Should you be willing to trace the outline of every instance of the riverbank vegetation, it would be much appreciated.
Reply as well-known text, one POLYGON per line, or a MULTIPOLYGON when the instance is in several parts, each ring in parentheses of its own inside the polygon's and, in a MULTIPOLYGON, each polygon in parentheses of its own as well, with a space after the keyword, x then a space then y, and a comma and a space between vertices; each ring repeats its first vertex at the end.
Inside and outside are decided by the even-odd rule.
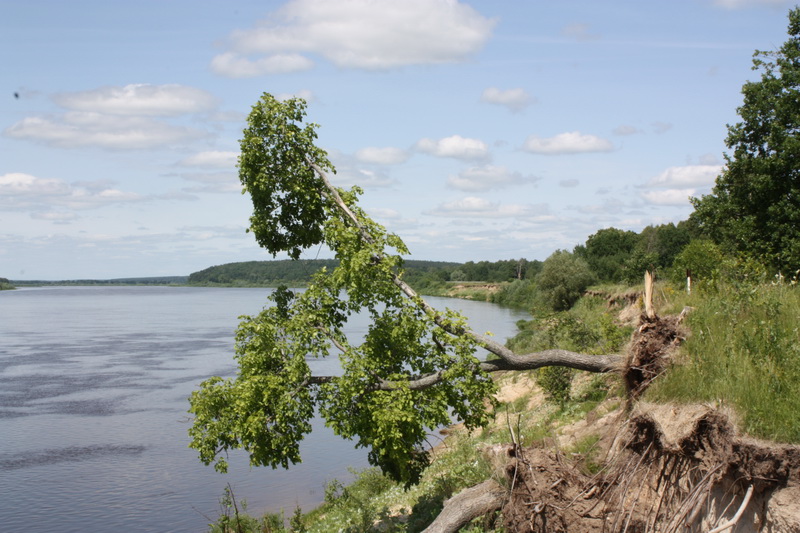
POLYGON ((12 285, 8 279, 4 278, 0 278, 0 290, 11 290, 15 288, 14 285, 12 285))
MULTIPOLYGON (((495 377, 498 392, 488 425, 471 433, 459 424, 428 440, 434 448, 433 459, 416 485, 407 488, 373 468, 354 473, 353 482, 328 481, 323 505, 294 519, 287 531, 331 532, 340 531, 367 532, 372 531, 420 532, 437 517, 447 499, 490 478, 503 485, 503 444, 517 442, 521 447, 560 448, 563 460, 592 476, 606 468, 601 440, 614 420, 620 420, 629 397, 620 374, 585 375, 564 367, 545 367, 535 371, 501 373, 495 377)), ((691 307, 686 317, 686 340, 673 355, 671 364, 644 394, 642 401, 664 404, 690 404, 698 402, 730 409, 741 422, 741 430, 752 436, 800 444, 799 398, 791 392, 800 389, 800 356, 795 318, 800 315, 800 290, 794 280, 769 278, 732 264, 688 294, 684 286, 664 279, 656 285, 655 303, 660 312, 676 314, 691 307)), ((598 354, 625 351, 642 310, 641 297, 613 299, 615 295, 637 293, 637 288, 617 286, 606 294, 595 286, 566 311, 553 312, 518 323, 519 333, 507 343, 512 349, 524 351, 552 347, 598 354)), ((464 531, 502 531, 502 522, 494 514, 474 519, 464 531)))
MULTIPOLYGON (((369 462, 380 469, 361 473, 350 487, 329 484, 324 505, 293 527, 311 531, 455 531, 459 529, 533 531, 537 522, 550 531, 729 531, 742 518, 773 531, 800 530, 797 518, 771 505, 772 495, 787 490, 787 502, 800 497, 800 448, 740 437, 739 433, 791 443, 800 440, 797 393, 800 383, 797 268, 800 264, 798 144, 794 133, 800 125, 800 7, 790 11, 789 40, 776 52, 756 52, 754 66, 763 79, 745 84, 740 123, 729 127, 727 164, 710 195, 693 200, 695 211, 686 222, 647 228, 638 234, 613 228, 601 229, 572 251, 558 250, 527 276, 522 264, 491 298, 533 310, 532 321, 520 323, 520 333, 505 345, 471 331, 462 317, 430 308, 403 279, 404 242, 370 219, 356 203, 361 191, 333 188, 327 176, 334 170, 325 153, 314 145, 316 124, 304 125, 305 103, 297 98, 281 102, 266 93, 253 108, 241 147, 240 178, 253 200, 252 232, 266 250, 299 258, 303 250, 323 243, 336 252, 339 265, 314 276, 306 292, 275 291, 274 306, 242 321, 237 338, 238 375, 234 380, 209 379, 192 396, 192 444, 204 462, 225 471, 224 451, 244 447, 255 465, 286 466, 299 460, 297 442, 310 428, 308 421, 317 409, 336 433, 370 449, 369 462), (351 345, 342 329, 348 315, 368 311, 373 321, 361 345, 351 345), (343 375, 312 376, 304 358, 327 355, 338 349, 343 375), (429 445, 429 430, 454 421, 458 427, 443 447, 456 453, 452 462, 429 445), (515 380, 527 380, 519 397, 507 394, 515 380), (491 352, 484 362, 473 358, 477 346, 491 352), (646 270, 644 288, 619 286, 636 282, 646 270), (597 374, 575 379, 579 369, 597 374), (450 483, 452 471, 467 481, 450 483)), ((447 283, 473 281, 462 271, 447 283)))

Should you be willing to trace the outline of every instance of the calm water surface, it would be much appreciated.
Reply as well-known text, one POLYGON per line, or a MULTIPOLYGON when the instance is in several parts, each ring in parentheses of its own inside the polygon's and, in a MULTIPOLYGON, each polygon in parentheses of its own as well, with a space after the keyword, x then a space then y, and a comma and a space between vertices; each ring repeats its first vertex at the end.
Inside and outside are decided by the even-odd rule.
MULTIPOLYGON (((258 313, 267 302, 268 289, 223 289, 159 287, 52 287, 0 292, 0 530, 35 532, 169 532, 202 532, 219 515, 219 498, 229 482, 238 500, 247 499, 252 513, 284 509, 289 516, 297 504, 307 510, 323 501, 324 484, 334 478, 348 480, 347 466, 366 467, 366 452, 337 437, 319 422, 301 446, 303 462, 286 470, 250 469, 245 454, 231 454, 229 474, 223 475, 201 464, 188 445, 188 397, 201 381, 212 375, 230 376, 236 371, 232 356, 233 336, 239 315, 258 313)), ((502 340, 516 333, 515 322, 527 315, 488 304, 449 299, 427 298, 435 307, 461 309, 477 332, 491 331, 502 340)), ((329 373, 331 361, 313 361, 312 369, 329 373)), ((368 324, 355 322, 351 334, 363 334, 368 324)))

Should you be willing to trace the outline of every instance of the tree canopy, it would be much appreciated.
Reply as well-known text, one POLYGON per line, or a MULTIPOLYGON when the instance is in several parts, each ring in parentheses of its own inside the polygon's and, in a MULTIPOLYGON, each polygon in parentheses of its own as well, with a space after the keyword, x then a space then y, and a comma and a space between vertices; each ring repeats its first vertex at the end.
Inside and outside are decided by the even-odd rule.
POLYGON ((356 203, 361 190, 334 188, 327 175, 335 172, 324 151, 314 145, 317 125, 304 123, 306 104, 299 98, 281 102, 265 93, 252 108, 241 144, 240 179, 253 204, 250 228, 260 245, 273 254, 285 252, 295 259, 307 248, 324 244, 334 252, 339 265, 317 272, 305 292, 277 289, 271 296, 272 304, 255 316, 243 317, 236 334, 235 354, 239 369, 235 378, 208 378, 190 397, 190 412, 195 416, 189 433, 202 461, 224 472, 227 467, 225 452, 238 447, 247 451, 252 465, 287 466, 300 460, 299 442, 311 429, 311 419, 317 410, 335 433, 369 449, 369 461, 396 479, 413 484, 429 460, 424 446, 427 432, 456 418, 472 429, 487 422, 486 402, 495 390, 489 373, 500 370, 529 369, 555 365, 599 372, 615 371, 620 365, 619 355, 593 356, 558 349, 519 355, 491 338, 472 331, 462 316, 449 310, 439 311, 429 306, 404 282, 404 257, 409 252, 401 239, 370 219, 356 203), (358 344, 346 335, 346 320, 355 313, 367 314, 372 321, 364 338, 358 344), (311 373, 307 359, 336 356, 342 366, 339 375, 319 376, 311 373), (475 355, 478 346, 489 350, 497 359, 481 362, 475 355))
POLYGON ((742 121, 728 126, 727 147, 733 152, 725 155, 726 167, 717 179, 711 194, 692 199, 695 210, 691 217, 709 236, 726 250, 745 253, 780 269, 796 270, 800 263, 800 179, 800 55, 800 7, 789 11, 788 40, 777 51, 755 51, 752 69, 761 73, 760 80, 745 83, 742 89, 744 101, 737 111, 742 121))

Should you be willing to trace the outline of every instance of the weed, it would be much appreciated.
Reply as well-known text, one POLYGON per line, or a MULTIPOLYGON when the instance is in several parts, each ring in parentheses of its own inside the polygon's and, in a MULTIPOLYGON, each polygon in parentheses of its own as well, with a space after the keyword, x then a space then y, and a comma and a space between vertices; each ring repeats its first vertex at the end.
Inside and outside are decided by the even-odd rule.
POLYGON ((600 450, 598 444, 600 440, 600 435, 588 435, 574 444, 570 449, 565 451, 576 459, 579 466, 583 469, 586 474, 593 475, 600 471, 603 465, 599 459, 600 455, 600 450))
POLYGON ((266 513, 259 519, 247 514, 247 500, 238 502, 230 485, 227 485, 220 500, 220 514, 216 522, 209 524, 209 533, 285 533, 283 513, 266 513))

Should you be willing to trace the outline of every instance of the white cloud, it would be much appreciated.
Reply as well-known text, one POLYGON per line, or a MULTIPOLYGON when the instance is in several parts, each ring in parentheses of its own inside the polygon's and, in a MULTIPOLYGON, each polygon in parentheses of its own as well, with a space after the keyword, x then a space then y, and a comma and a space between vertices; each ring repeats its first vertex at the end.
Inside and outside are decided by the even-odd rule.
POLYGON ((131 84, 122 87, 116 86, 98 88, 93 90, 71 93, 64 93, 54 96, 54 101, 59 105, 70 110, 121 115, 150 116, 174 116, 208 111, 216 107, 216 99, 209 93, 200 89, 174 84, 159 85, 139 84, 131 84))
POLYGON ((283 102, 295 97, 300 98, 304 100, 309 103, 315 100, 315 97, 311 90, 303 89, 305 90, 300 90, 294 93, 280 93, 275 95, 276 99, 283 102))
POLYGON ((238 79, 256 77, 271 74, 281 74, 306 70, 312 68, 314 64, 312 60, 300 54, 275 54, 255 59, 250 59, 244 56, 231 52, 227 52, 213 57, 211 64, 212 71, 221 76, 238 79))
POLYGON ((536 99, 532 97, 522 88, 518 88, 503 90, 493 87, 484 90, 481 97, 481 101, 494 104, 505 106, 510 110, 514 112, 521 111, 530 105, 536 102, 536 99))
POLYGON ((355 155, 356 159, 364 163, 370 163, 386 165, 394 165, 402 163, 408 160, 410 155, 406 150, 390 147, 379 148, 375 147, 369 147, 358 150, 355 155))
MULTIPOLYGON (((139 201, 145 199, 141 195, 110 188, 99 188, 68 183, 60 179, 42 178, 23 173, 9 173, 0 176, 0 207, 12 209, 30 210, 51 210, 53 206, 65 207, 71 209, 88 209, 102 207, 106 205, 139 201)), ((62 221, 66 216, 60 214, 62 221)))
POLYGON ((297 56, 301 54, 316 54, 324 57, 340 67, 366 69, 385 69, 409 65, 450 63, 464 61, 483 47, 491 33, 496 21, 483 16, 471 7, 454 0, 407 0, 400 2, 389 0, 292 0, 253 28, 236 30, 229 37, 228 50, 214 59, 215 71, 224 75, 247 76, 265 72, 266 65, 259 67, 259 62, 278 56, 292 58, 278 63, 295 67, 305 65, 297 56), (244 57, 253 54, 265 55, 264 59, 251 60, 244 57))
POLYGON ((94 146, 111 149, 134 149, 157 148, 207 137, 207 132, 141 117, 115 116, 92 112, 73 111, 59 116, 43 117, 28 117, 6 129, 4 133, 9 137, 32 140, 63 148, 94 146))
POLYGON ((621 125, 612 130, 615 135, 625 136, 637 134, 642 133, 641 130, 631 125, 621 125))
POLYGON ((378 187, 386 187, 392 185, 395 181, 382 173, 363 169, 352 169, 346 168, 344 169, 338 169, 337 173, 329 176, 333 184, 340 187, 347 187, 358 186, 363 188, 378 187))
POLYGON ((472 167, 462 172, 456 176, 450 176, 447 181, 448 186, 452 188, 464 191, 485 191, 502 188, 514 185, 533 183, 540 179, 532 176, 524 176, 518 172, 513 172, 504 166, 484 165, 486 166, 472 167))
POLYGON ((681 166, 669 167, 660 174, 650 180, 646 185, 650 187, 667 187, 671 188, 680 187, 692 187, 707 186, 713 184, 723 167, 720 165, 691 165, 689 166, 681 166))
POLYGON ((6 198, 30 196, 34 197, 54 195, 61 195, 69 192, 69 186, 61 180, 40 178, 24 173, 8 173, 0 176, 0 198, 6 198))
POLYGON ((561 180, 559 183, 560 186, 566 188, 572 188, 576 187, 580 184, 579 180, 575 179, 564 179, 566 180, 561 180))
POLYGON ((370 208, 367 210, 373 217, 386 220, 398 220, 401 218, 401 214, 397 210, 389 208, 370 208))
POLYGON ((234 168, 238 160, 239 152, 227 151, 203 151, 195 154, 184 159, 179 162, 180 165, 185 166, 211 167, 216 168, 234 168))
POLYGON ((550 217, 548 206, 542 204, 538 205, 522 204, 501 204, 477 197, 466 197, 455 201, 441 204, 434 209, 426 213, 435 216, 481 218, 531 218, 550 217))
POLYGON ((689 197, 696 196, 696 190, 692 188, 687 189, 669 189, 657 191, 648 191, 641 193, 642 198, 649 203, 657 205, 674 206, 690 206, 689 197))
POLYGON ((439 157, 446 157, 469 160, 478 160, 488 158, 489 154, 487 143, 477 139, 465 138, 458 135, 436 140, 424 138, 417 142, 416 148, 425 153, 439 157))
POLYGON ((547 155, 570 154, 597 152, 608 152, 614 149, 613 144, 608 140, 593 135, 583 134, 578 131, 562 133, 549 138, 543 138, 536 136, 530 135, 523 145, 523 149, 532 153, 547 155))

